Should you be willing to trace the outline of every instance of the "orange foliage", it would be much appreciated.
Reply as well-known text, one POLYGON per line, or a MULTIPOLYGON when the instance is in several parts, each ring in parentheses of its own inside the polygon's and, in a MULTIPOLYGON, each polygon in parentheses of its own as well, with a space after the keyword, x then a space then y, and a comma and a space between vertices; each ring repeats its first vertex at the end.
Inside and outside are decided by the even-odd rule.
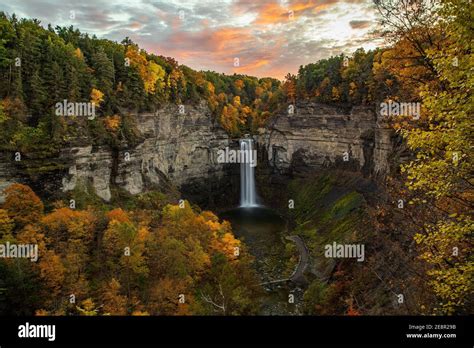
POLYGON ((20 228, 30 223, 34 223, 40 219, 43 213, 44 206, 39 198, 30 187, 21 184, 15 183, 6 188, 4 191, 6 195, 5 202, 2 208, 7 211, 9 216, 14 222, 17 228, 20 228))
POLYGON ((99 90, 100 89, 93 88, 90 94, 90 98, 91 98, 90 102, 94 104, 95 104, 98 108, 103 101, 104 99, 104 93, 99 90))
POLYGON ((239 79, 237 79, 234 83, 235 87, 239 90, 242 90, 240 89, 244 88, 245 85, 243 81, 239 79))
POLYGON ((119 127, 121 122, 121 117, 118 115, 114 115, 112 116, 108 116, 104 118, 104 123, 106 128, 111 131, 115 132, 119 127))
POLYGON ((108 212, 106 215, 110 222, 111 221, 115 220, 118 222, 122 223, 127 222, 125 223, 130 223, 131 221, 128 215, 124 210, 120 208, 116 208, 108 212))
POLYGON ((282 86, 284 92, 286 96, 288 101, 293 104, 295 103, 296 99, 296 78, 293 74, 292 76, 290 73, 285 76, 285 81, 282 86))
POLYGON ((55 243, 56 246, 60 247, 59 243, 72 239, 80 240, 83 242, 88 243, 92 241, 96 218, 90 211, 78 211, 67 208, 63 208, 57 209, 43 218, 42 222, 49 237, 51 237, 55 243))
POLYGON ((346 315, 351 316, 360 316, 360 312, 353 308, 353 305, 351 304, 348 309, 346 315))

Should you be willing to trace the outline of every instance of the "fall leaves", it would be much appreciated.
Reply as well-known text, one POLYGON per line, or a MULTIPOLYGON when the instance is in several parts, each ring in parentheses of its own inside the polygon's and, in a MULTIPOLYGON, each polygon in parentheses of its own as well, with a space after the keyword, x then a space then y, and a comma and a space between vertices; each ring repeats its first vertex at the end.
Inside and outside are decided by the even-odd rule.
POLYGON ((145 92, 151 94, 155 93, 157 85, 161 89, 163 89, 165 85, 164 81, 165 77, 165 72, 163 68, 152 60, 147 60, 146 53, 143 51, 139 52, 137 46, 133 45, 128 45, 125 56, 130 61, 131 65, 137 68, 144 85, 145 92))
POLYGON ((260 79, 235 76, 227 82, 229 85, 227 87, 228 93, 221 92, 216 96, 212 94, 209 98, 211 104, 217 112, 222 126, 231 136, 239 136, 244 132, 253 132, 264 125, 270 114, 270 110, 276 109, 281 94, 275 93, 279 87, 279 81, 272 79, 260 79))
MULTIPOLYGON (((453 314, 464 311, 472 304, 474 265, 472 258, 472 234, 474 227, 472 216, 473 181, 472 176, 472 117, 474 104, 472 98, 473 75, 472 44, 472 32, 466 24, 472 22, 472 12, 466 2, 450 0, 424 11, 425 27, 419 27, 422 22, 417 19, 415 28, 391 28, 391 34, 397 36, 397 42, 382 55, 382 62, 397 78, 403 84, 402 97, 421 99, 423 107, 421 120, 415 124, 399 123, 395 127, 405 139, 408 147, 414 155, 410 161, 401 166, 402 177, 410 198, 408 208, 416 214, 415 234, 414 238, 419 250, 421 259, 425 261, 427 281, 437 299, 433 305, 432 311, 436 314, 453 314), (418 211, 424 211, 426 216, 421 215, 418 211)), ((385 14, 393 21, 394 12, 385 14)), ((389 8, 398 4, 394 2, 389 8)), ((404 16, 403 12, 397 15, 404 16)))
MULTIPOLYGON (((13 184, 8 189, 5 203, 0 210, 0 240, 8 240, 12 242, 38 244, 39 258, 37 263, 26 263, 21 260, 0 260, 0 272, 6 280, 8 290, 7 301, 21 301, 28 295, 34 300, 22 308, 41 315, 170 315, 215 314, 215 309, 206 300, 223 290, 227 308, 234 314, 253 313, 257 307, 253 304, 259 293, 256 276, 250 266, 252 261, 241 242, 234 237, 229 222, 222 222, 211 212, 195 212, 186 201, 184 206, 166 205, 160 215, 152 215, 144 209, 129 211, 118 208, 103 212, 89 208, 85 210, 70 209, 58 203, 53 211, 45 214, 42 202, 27 185, 13 184), (16 277, 22 277, 28 288, 12 294, 16 277), (150 219, 142 219, 143 214, 153 217, 150 219), (9 272, 2 271, 4 265, 9 272), (30 292, 37 293, 32 298, 30 292)), ((227 310, 220 314, 230 314, 227 310)))
POLYGON ((2 208, 7 211, 8 215, 18 227, 23 227, 32 222, 37 221, 42 214, 44 209, 43 204, 30 188, 24 185, 18 184, 13 184, 5 189, 6 200, 2 208))

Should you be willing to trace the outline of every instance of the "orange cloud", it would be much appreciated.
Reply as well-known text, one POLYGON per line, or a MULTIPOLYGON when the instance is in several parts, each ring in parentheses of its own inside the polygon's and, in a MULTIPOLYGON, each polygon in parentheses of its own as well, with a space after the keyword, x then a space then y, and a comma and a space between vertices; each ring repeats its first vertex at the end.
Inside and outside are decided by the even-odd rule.
POLYGON ((237 48, 242 49, 242 43, 247 42, 252 40, 253 38, 250 33, 250 29, 236 28, 223 28, 213 32, 212 41, 215 43, 218 50, 221 50, 225 48, 237 48))
POLYGON ((245 26, 232 26, 210 27, 210 20, 202 17, 197 23, 199 30, 189 30, 184 22, 179 21, 177 16, 168 18, 168 22, 173 28, 166 37, 162 38, 159 44, 152 44, 151 50, 155 52, 176 58, 181 63, 199 70, 213 70, 225 73, 233 73, 253 75, 259 77, 271 76, 282 80, 288 72, 296 73, 299 66, 308 62, 308 50, 312 50, 311 46, 295 46, 301 49, 301 54, 294 45, 290 46, 288 40, 293 37, 285 34, 300 27, 301 23, 294 21, 294 25, 273 27, 273 24, 290 22, 289 11, 291 9, 295 18, 299 16, 312 17, 317 13, 330 7, 341 0, 290 0, 286 5, 282 5, 277 2, 260 2, 250 3, 246 0, 238 0, 232 3, 232 13, 236 16, 243 16, 250 13, 257 15, 251 25, 245 26), (239 58, 240 66, 234 67, 234 58, 239 58))
POLYGON ((238 67, 235 67, 234 70, 237 73, 248 73, 263 66, 270 64, 270 60, 266 59, 257 60, 259 59, 256 60, 238 67))
POLYGON ((259 10, 259 14, 254 24, 271 24, 283 22, 285 20, 289 20, 289 11, 278 4, 274 3, 268 3, 264 5, 259 10))
POLYGON ((129 24, 129 28, 132 29, 139 29, 143 27, 144 26, 140 23, 136 22, 133 22, 129 24))
POLYGON ((282 23, 295 18, 306 13, 316 13, 329 7, 330 6, 340 1, 338 0, 296 0, 294 1, 290 1, 287 7, 283 7, 282 5, 275 3, 267 3, 255 8, 259 15, 254 23, 263 25, 268 24, 282 23))

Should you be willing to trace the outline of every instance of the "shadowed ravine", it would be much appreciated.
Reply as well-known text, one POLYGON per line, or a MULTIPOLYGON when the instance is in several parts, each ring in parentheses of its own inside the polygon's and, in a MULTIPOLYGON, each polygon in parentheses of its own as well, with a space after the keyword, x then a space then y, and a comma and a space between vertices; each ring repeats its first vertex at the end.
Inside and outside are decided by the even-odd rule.
MULTIPOLYGON (((303 241, 297 236, 285 237, 295 243, 300 254, 299 261, 291 275, 286 274, 288 257, 285 252, 284 236, 287 228, 287 223, 279 214, 261 204, 257 204, 257 194, 255 185, 254 168, 248 163, 241 163, 241 188, 240 207, 223 213, 220 217, 230 222, 235 235, 247 245, 251 254, 255 257, 255 267, 260 277, 261 285, 267 290, 263 305, 263 314, 282 315, 295 314, 295 306, 288 303, 288 296, 295 284, 301 280, 308 261, 308 256, 303 241)), ((252 139, 247 139, 240 140, 241 150, 252 152, 252 139)))
POLYGON ((280 216, 272 210, 264 207, 254 207, 250 208, 238 208, 222 213, 220 217, 230 222, 235 235, 247 245, 251 254, 255 257, 255 267, 260 277, 260 280, 266 291, 261 315, 286 315, 295 313, 295 306, 288 303, 288 294, 293 291, 287 281, 279 281, 278 284, 269 284, 275 280, 279 280, 283 278, 288 278, 284 273, 286 269, 285 247, 283 237, 286 227, 286 221, 280 216))

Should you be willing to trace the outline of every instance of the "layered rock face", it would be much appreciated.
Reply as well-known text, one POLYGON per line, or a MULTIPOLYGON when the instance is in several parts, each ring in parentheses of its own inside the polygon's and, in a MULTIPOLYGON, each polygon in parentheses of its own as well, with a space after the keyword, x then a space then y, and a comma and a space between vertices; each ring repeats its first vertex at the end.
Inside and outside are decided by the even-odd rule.
POLYGON ((372 175, 385 175, 389 170, 389 157, 393 150, 393 133, 380 117, 378 118, 373 109, 365 107, 354 107, 349 111, 334 107, 305 101, 297 103, 293 113, 285 112, 275 115, 268 127, 260 131, 257 142, 267 158, 271 167, 280 174, 287 174, 295 171, 306 170, 316 170, 321 168, 334 166, 359 171, 372 175))
POLYGON ((168 105, 154 113, 144 113, 136 115, 136 124, 143 140, 136 147, 113 151, 107 145, 95 148, 91 145, 66 148, 60 157, 66 158, 69 165, 68 174, 62 178, 62 187, 63 191, 73 190, 78 184, 90 184, 98 196, 107 201, 111 199, 111 186, 114 185, 123 189, 131 194, 137 194, 145 191, 151 187, 165 187, 170 182, 178 188, 185 186, 191 194, 195 191, 207 192, 209 183, 218 183, 225 175, 224 165, 217 163, 217 151, 229 145, 229 139, 226 133, 219 127, 213 123, 209 110, 204 102, 197 106, 185 106, 185 113, 180 113, 176 105, 168 105))
MULTIPOLYGON (((88 135, 80 135, 70 141, 70 145, 64 149, 56 160, 66 170, 59 170, 37 178, 28 177, 10 160, 0 161, 0 189, 13 182, 24 182, 47 195, 60 191, 67 192, 79 187, 92 187, 94 193, 106 201, 112 198, 112 187, 121 188, 131 194, 136 194, 155 188, 163 189, 172 186, 181 190, 183 197, 208 208, 237 204, 239 191, 239 165, 217 163, 217 151, 227 147, 238 148, 238 141, 230 139, 223 129, 213 120, 208 105, 204 102, 196 106, 185 106, 185 114, 180 113, 176 105, 167 105, 153 113, 142 113, 133 116, 140 135, 140 142, 135 147, 124 144, 118 150, 106 145, 95 146, 88 135)), ((356 107, 349 111, 310 102, 299 102, 293 114, 281 113, 274 116, 266 128, 261 130, 255 138, 259 152, 259 164, 256 172, 264 177, 303 171, 311 171, 333 166, 356 171, 361 171, 368 175, 385 175, 389 169, 389 158, 393 151, 393 133, 370 108, 356 107), (262 167, 270 170, 260 171, 262 167)))

